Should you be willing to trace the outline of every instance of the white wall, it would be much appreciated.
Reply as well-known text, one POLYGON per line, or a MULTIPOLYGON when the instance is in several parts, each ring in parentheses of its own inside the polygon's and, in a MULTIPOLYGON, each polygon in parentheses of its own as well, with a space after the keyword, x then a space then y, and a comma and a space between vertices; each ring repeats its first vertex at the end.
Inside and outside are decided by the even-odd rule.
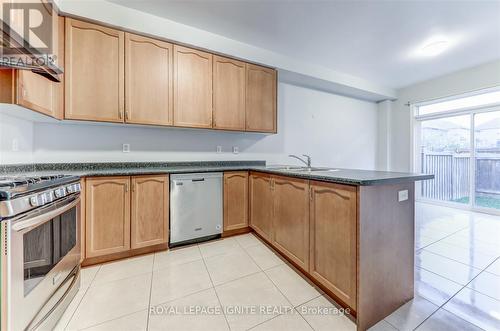
POLYGON ((462 94, 468 92, 500 85, 500 60, 475 67, 467 69, 417 84, 398 90, 398 99, 392 103, 392 107, 389 111, 390 115, 390 163, 387 170, 400 171, 407 171, 411 170, 411 135, 410 131, 411 123, 411 114, 410 107, 404 105, 408 102, 418 102, 438 98, 462 94))
POLYGON ((0 112, 0 164, 21 163, 28 163, 32 162, 33 153, 33 145, 34 141, 33 136, 34 126, 32 122, 25 120, 5 115, 0 112), (13 150, 13 144, 17 145, 17 151, 13 150))
POLYGON ((299 60, 288 54, 281 54, 247 44, 193 27, 133 9, 102 0, 57 0, 56 2, 60 10, 64 13, 75 16, 84 17, 118 27, 174 41, 178 43, 187 44, 250 61, 267 65, 279 69, 281 75, 290 81, 299 81, 309 87, 319 88, 336 93, 374 101, 389 99, 395 99, 396 91, 380 84, 353 76, 347 73, 341 73, 312 63, 299 60))
MULTIPOLYGON (((235 160, 264 159, 271 163, 295 163, 286 156, 291 153, 298 154, 311 154, 314 165, 371 169, 376 168, 377 142, 377 104, 283 83, 278 84, 278 134, 272 135, 249 133, 222 132, 206 130, 110 125, 83 124, 59 124, 35 123, 31 132, 25 128, 25 121, 2 123, 2 127, 6 126, 18 133, 26 132, 22 139, 28 141, 32 139, 31 158, 34 162, 125 161, 139 161, 160 160, 164 161, 185 160, 235 160), (123 143, 131 143, 131 153, 125 153, 121 151, 123 143), (232 146, 238 146, 240 153, 236 155, 230 153, 232 146), (215 154, 216 145, 221 145, 225 153, 215 154)), ((1 144, 0 157, 3 163, 21 163, 25 159, 10 151, 10 143, 1 144)), ((10 133, 6 131, 4 135, 9 141, 10 133)))

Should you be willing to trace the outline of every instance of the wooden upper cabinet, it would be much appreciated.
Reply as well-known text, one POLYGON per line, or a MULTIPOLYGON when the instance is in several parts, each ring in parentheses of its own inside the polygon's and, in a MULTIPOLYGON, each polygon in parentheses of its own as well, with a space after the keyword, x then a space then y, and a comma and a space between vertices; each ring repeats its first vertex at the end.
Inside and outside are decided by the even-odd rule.
POLYGON ((73 19, 66 17, 65 60, 65 119, 71 119, 114 122, 123 122, 124 112, 124 32, 94 24, 73 19))
POLYGON ((273 237, 272 241, 275 247, 299 266, 306 271, 309 270, 309 185, 307 180, 287 178, 288 177, 274 177, 274 210, 273 237))
MULTIPOLYGON (((9 103, 14 103, 46 115, 59 119, 63 119, 64 97, 64 74, 60 75, 61 82, 54 82, 45 77, 27 70, 0 69, 0 102, 9 103)), ((52 17, 53 21, 53 47, 51 52, 56 60, 56 65, 61 66, 64 64, 64 17, 58 17, 55 12, 52 17)))
POLYGON ((256 231, 260 235, 267 240, 271 242, 273 226, 273 198, 272 185, 273 181, 271 175, 252 173, 249 180, 250 208, 250 227, 256 231))
POLYGON ((129 33, 125 33, 125 121, 128 123, 145 124, 168 125, 173 125, 173 45, 165 42, 129 33))
POLYGON ((235 172, 224 172, 224 231, 240 229, 248 227, 248 172, 244 171, 239 171, 235 172))
POLYGON ((213 127, 219 129, 245 131, 245 104, 246 82, 245 78, 246 74, 246 64, 243 62, 214 55, 213 64, 213 127))
POLYGON ((104 178, 87 178, 85 191, 86 195, 86 225, 86 258, 99 256, 126 251, 130 249, 130 177, 106 177, 104 178))
POLYGON ((166 244, 168 239, 169 200, 169 181, 168 176, 136 176, 132 178, 132 193, 131 216, 131 248, 134 249, 160 244, 166 244))
POLYGON ((276 88, 276 70, 251 64, 247 64, 246 77, 246 131, 250 131, 276 133, 277 129, 276 88))
POLYGON ((17 73, 18 82, 17 103, 22 106, 50 116, 61 119, 60 106, 59 100, 60 94, 58 90, 60 86, 62 88, 61 83, 53 82, 40 75, 27 70, 19 70, 17 73))
POLYGON ((356 309, 356 264, 357 260, 356 245, 357 201, 356 187, 331 183, 317 182, 311 182, 310 229, 310 242, 311 252, 309 273, 354 310, 356 309))
POLYGON ((174 125, 185 127, 212 128, 212 54, 188 48, 175 45, 174 48, 174 125))

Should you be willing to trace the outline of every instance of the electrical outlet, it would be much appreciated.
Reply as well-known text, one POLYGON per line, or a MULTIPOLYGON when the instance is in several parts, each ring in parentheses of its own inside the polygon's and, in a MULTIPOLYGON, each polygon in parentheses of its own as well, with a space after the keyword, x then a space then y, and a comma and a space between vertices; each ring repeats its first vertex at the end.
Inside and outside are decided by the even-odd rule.
POLYGON ((216 152, 218 153, 222 153, 222 146, 216 146, 216 152))
POLYGON ((233 146, 232 151, 233 149, 233 154, 238 154, 239 152, 239 147, 237 146, 233 146))
POLYGON ((130 151, 130 144, 128 144, 124 143, 123 146, 123 150, 122 148, 123 153, 129 153, 130 151))
POLYGON ((403 191, 398 191, 398 202, 400 202, 408 200, 408 190, 401 190, 403 191))
POLYGON ((13 152, 17 152, 19 150, 19 146, 18 139, 14 138, 12 141, 12 150, 13 152))

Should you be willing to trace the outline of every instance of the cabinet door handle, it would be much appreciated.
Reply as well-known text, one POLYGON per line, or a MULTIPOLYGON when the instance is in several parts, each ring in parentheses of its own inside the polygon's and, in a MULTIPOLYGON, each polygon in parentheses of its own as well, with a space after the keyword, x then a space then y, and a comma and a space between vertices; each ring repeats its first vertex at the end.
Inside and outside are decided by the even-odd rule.
POLYGON ((120 108, 118 111, 119 119, 122 119, 122 111, 120 108))
POLYGON ((129 185, 127 184, 125 184, 125 192, 128 192, 129 190, 129 185))
POLYGON ((313 201, 313 195, 314 197, 313 193, 313 189, 311 187, 309 191, 310 193, 310 201, 313 201))

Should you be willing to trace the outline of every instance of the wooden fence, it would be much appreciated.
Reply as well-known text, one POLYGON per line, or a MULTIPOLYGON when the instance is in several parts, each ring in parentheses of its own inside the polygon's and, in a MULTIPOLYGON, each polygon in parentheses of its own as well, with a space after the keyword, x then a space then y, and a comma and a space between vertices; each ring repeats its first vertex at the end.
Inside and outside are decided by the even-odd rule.
MULTIPOLYGON (((421 168, 423 173, 435 174, 435 180, 422 181, 421 190, 421 196, 425 198, 449 201, 469 197, 470 163, 470 155, 465 153, 452 154, 452 153, 429 153, 421 152, 421 168)), ((495 155, 491 156, 480 156, 476 157, 476 173, 475 177, 476 187, 476 194, 492 194, 500 196, 500 155, 495 155)))

